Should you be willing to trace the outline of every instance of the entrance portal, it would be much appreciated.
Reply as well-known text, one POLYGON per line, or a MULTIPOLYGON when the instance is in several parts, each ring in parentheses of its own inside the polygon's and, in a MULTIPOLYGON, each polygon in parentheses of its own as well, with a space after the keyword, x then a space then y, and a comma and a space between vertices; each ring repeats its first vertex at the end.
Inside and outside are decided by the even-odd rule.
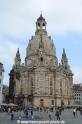
POLYGON ((61 101, 61 107, 65 106, 64 105, 64 101, 62 99, 61 101))
POLYGON ((44 105, 44 103, 43 99, 40 99, 40 106, 43 107, 44 105))

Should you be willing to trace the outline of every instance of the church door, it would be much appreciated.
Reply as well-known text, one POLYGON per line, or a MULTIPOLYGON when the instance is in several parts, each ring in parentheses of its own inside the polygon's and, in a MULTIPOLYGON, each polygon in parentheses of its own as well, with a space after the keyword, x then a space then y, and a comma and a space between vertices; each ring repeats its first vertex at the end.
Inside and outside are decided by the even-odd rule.
POLYGON ((42 98, 40 101, 40 106, 43 107, 44 106, 44 102, 42 98))

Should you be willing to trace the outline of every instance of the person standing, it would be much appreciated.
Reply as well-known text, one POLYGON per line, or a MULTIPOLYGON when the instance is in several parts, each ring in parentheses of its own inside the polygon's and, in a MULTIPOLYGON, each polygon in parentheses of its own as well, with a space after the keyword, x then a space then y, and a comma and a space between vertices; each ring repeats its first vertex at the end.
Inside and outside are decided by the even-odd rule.
POLYGON ((49 115, 50 121, 52 118, 52 116, 50 112, 49 115))
POLYGON ((33 108, 31 108, 31 117, 33 114, 33 108))
POLYGON ((75 118, 76 111, 75 107, 73 110, 73 114, 75 118))
POLYGON ((28 117, 28 109, 26 107, 25 114, 26 112, 26 117, 28 117))
POLYGON ((11 121, 12 121, 14 116, 14 112, 12 110, 11 115, 11 121))
POLYGON ((57 120, 60 120, 60 114, 59 107, 56 111, 57 120))

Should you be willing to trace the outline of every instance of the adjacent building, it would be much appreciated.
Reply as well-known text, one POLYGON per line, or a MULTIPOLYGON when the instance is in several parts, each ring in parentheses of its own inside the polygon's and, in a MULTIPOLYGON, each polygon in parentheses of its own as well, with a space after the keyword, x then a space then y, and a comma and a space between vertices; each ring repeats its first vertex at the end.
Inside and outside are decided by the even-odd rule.
POLYGON ((4 72, 4 68, 2 63, 0 61, 0 103, 2 103, 2 94, 3 84, 4 72))
POLYGON ((3 85, 2 94, 2 102, 4 103, 8 103, 8 99, 9 91, 9 87, 7 85, 3 85))
POLYGON ((46 27, 47 23, 43 17, 41 13, 40 16, 37 20, 36 23, 36 27, 35 36, 32 36, 30 40, 26 49, 26 52, 25 63, 21 64, 21 59, 19 49, 17 51, 16 56, 14 60, 14 64, 12 69, 9 74, 10 77, 9 82, 9 101, 19 105, 26 106, 31 104, 31 105, 51 107, 49 106, 66 106, 70 105, 72 106, 74 105, 73 90, 73 74, 68 63, 67 55, 66 54, 65 49, 63 49, 62 57, 61 60, 61 64, 59 63, 58 65, 58 59, 56 55, 56 49, 53 41, 51 38, 51 36, 48 36, 47 33, 46 27))
POLYGON ((75 105, 82 105, 82 84, 81 83, 79 84, 75 84, 73 85, 74 95, 75 105))

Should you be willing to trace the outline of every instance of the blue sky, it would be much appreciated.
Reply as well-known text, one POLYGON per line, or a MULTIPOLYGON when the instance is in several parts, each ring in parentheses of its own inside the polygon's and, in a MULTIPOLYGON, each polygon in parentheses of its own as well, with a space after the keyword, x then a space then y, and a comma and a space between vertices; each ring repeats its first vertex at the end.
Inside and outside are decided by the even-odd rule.
POLYGON ((4 79, 3 83, 7 85, 9 84, 9 77, 8 75, 14 63, 14 59, 18 48, 19 46, 21 57, 23 63, 26 55, 26 48, 30 39, 31 39, 32 34, 33 36, 35 35, 36 27, 35 23, 40 15, 40 11, 42 11, 42 14, 43 16, 46 20, 47 24, 47 28, 48 36, 51 36, 52 39, 56 48, 56 53, 58 60, 59 64, 61 61, 63 49, 64 47, 67 55, 68 61, 70 68, 74 74, 74 79, 73 83, 82 83, 82 59, 81 55, 82 47, 82 13, 81 15, 82 9, 82 0, 68 0, 70 1, 66 0, 15 0, 13 1, 9 0, 5 1, 5 0, 2 1, 0 0, 0 63, 1 61, 4 65, 5 72, 4 75, 4 79))

